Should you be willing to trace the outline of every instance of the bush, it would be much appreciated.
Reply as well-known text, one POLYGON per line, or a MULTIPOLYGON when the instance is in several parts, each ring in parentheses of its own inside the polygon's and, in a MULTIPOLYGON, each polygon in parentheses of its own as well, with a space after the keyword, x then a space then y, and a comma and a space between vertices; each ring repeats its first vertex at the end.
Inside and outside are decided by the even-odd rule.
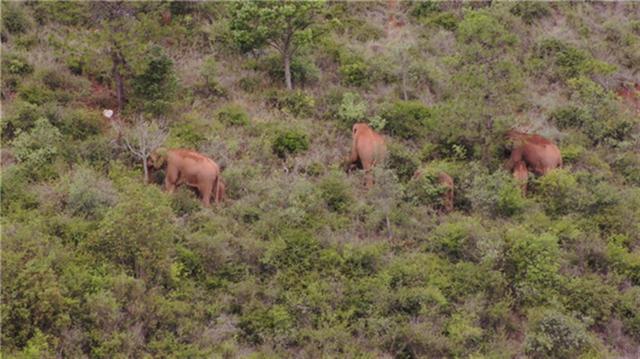
POLYGON ((160 47, 154 47, 150 52, 144 70, 133 78, 132 83, 134 98, 137 107, 149 113, 156 115, 161 115, 167 112, 171 106, 171 102, 174 98, 177 88, 177 83, 173 68, 173 63, 169 57, 165 54, 160 47))
POLYGON ((541 177, 538 181, 538 192, 542 198, 543 205, 548 214, 559 215, 565 214, 578 207, 578 185, 574 176, 566 170, 562 169, 556 169, 541 177))
POLYGON ((68 189, 68 197, 66 201, 66 209, 74 216, 79 216, 89 219, 97 219, 101 218, 104 212, 115 205, 117 201, 117 193, 110 181, 102 177, 92 169, 83 167, 77 167, 69 178, 68 189))
POLYGON ((37 120, 33 129, 29 132, 18 132, 17 136, 12 142, 14 154, 18 160, 26 169, 36 177, 49 177, 55 174, 52 168, 51 164, 60 152, 62 141, 62 136, 57 128, 52 125, 46 119, 42 118, 37 120))
MULTIPOLYGON (((615 66, 596 60, 587 52, 583 50, 575 48, 557 39, 549 38, 551 39, 544 39, 537 44, 534 49, 534 59, 546 60, 551 62, 555 76, 563 80, 567 80, 576 77, 597 74, 608 74, 615 71, 615 66)), ((548 72, 549 69, 545 67, 543 71, 548 72)))
POLYGON ((406 182, 411 179, 418 167, 418 162, 414 154, 403 146, 398 144, 394 144, 388 147, 387 162, 388 167, 395 172, 401 182, 406 182))
POLYGON ((4 55, 2 59, 2 67, 3 73, 5 70, 7 74, 25 76, 32 73, 34 70, 33 66, 22 56, 14 53, 10 53, 4 55))
POLYGON ((62 134, 69 136, 74 139, 85 139, 91 136, 99 134, 102 121, 100 114, 97 111, 81 108, 70 110, 66 110, 61 117, 60 123, 57 127, 61 130, 62 134))
POLYGON ((218 65, 213 57, 208 57, 204 62, 200 71, 202 77, 204 81, 201 87, 205 95, 210 96, 226 96, 227 92, 220 84, 217 80, 218 76, 218 65))
POLYGON ((346 180, 345 175, 341 172, 332 172, 321 181, 319 185, 321 193, 321 196, 329 209, 334 212, 343 213, 348 212, 349 208, 353 201, 351 192, 351 188, 346 180))
POLYGON ((216 114, 216 117, 219 121, 228 126, 247 126, 250 122, 248 113, 240 106, 235 104, 229 104, 219 109, 216 114))
POLYGON ((573 278, 567 283, 565 291, 565 305, 572 310, 581 314, 584 319, 592 321, 596 325, 601 325, 608 321, 613 311, 613 308, 616 303, 616 299, 617 292, 616 288, 604 284, 600 278, 594 275, 578 278, 573 278))
POLYGON ((361 98, 357 93, 347 92, 342 96, 342 100, 340 106, 338 110, 337 116, 340 122, 345 125, 346 128, 351 128, 353 124, 360 122, 365 118, 367 106, 365 102, 363 102, 361 98))
POLYGON ((31 80, 21 84, 18 89, 18 94, 20 98, 32 104, 41 105, 47 102, 55 100, 55 93, 43 85, 36 81, 31 80))
POLYGON ((368 64, 366 64, 363 60, 359 59, 354 59, 340 66, 338 70, 341 76, 342 83, 349 86, 364 87, 368 86, 371 81, 371 70, 368 64))
POLYGON ((547 309, 533 315, 536 317, 532 322, 530 329, 527 333, 525 350, 526 354, 534 358, 562 358, 577 357, 589 347, 590 341, 586 330, 582 324, 573 318, 551 309, 547 309))
POLYGON ((28 19, 24 11, 22 4, 16 3, 3 3, 2 8, 2 18, 3 30, 7 30, 8 32, 13 34, 22 33, 26 32, 30 26, 28 19))
POLYGON ((306 151, 309 147, 309 142, 307 134, 294 129, 283 130, 278 133, 272 143, 273 152, 280 158, 284 158, 288 155, 292 155, 306 151))
POLYGON ((538 304, 550 301, 556 292, 556 288, 559 278, 558 274, 559 264, 559 254, 558 239, 550 234, 535 235, 522 229, 515 229, 507 232, 506 242, 508 247, 506 255, 506 273, 513 281, 516 297, 520 303, 529 304, 538 304))
POLYGON ((536 20, 548 16, 550 12, 549 10, 549 6, 547 3, 539 2, 517 2, 512 8, 511 6, 510 12, 515 15, 520 17, 524 22, 528 24, 532 24, 536 20))
POLYGON ((629 184, 633 184, 640 187, 640 154, 631 152, 626 153, 622 154, 615 160, 613 167, 622 174, 625 179, 629 184))
POLYGON ((270 106, 291 114, 296 117, 305 117, 309 116, 313 113, 315 106, 315 101, 313 97, 300 90, 294 91, 273 91, 268 93, 266 102, 270 106))
POLYGON ((491 174, 483 174, 475 177, 469 195, 473 208, 476 211, 494 216, 504 216, 509 217, 521 213, 525 208, 527 204, 526 200, 522 195, 519 185, 510 174, 504 171, 497 171, 491 174))
POLYGON ((381 111, 380 116, 385 122, 385 131, 391 135, 400 137, 406 139, 419 139, 423 137, 432 124, 432 118, 430 109, 417 101, 397 101, 390 104, 385 105, 381 111))

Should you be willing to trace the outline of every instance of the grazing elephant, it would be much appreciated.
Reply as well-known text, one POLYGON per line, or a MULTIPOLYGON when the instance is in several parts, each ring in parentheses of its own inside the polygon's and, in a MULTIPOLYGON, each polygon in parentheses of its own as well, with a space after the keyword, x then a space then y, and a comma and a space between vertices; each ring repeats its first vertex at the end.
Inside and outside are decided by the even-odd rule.
MULTIPOLYGON (((454 205, 454 181, 451 176, 444 172, 439 172, 437 176, 438 184, 445 189, 443 193, 442 192, 441 203, 444 214, 453 211, 454 205)), ((419 169, 414 173, 413 178, 414 180, 420 178, 422 174, 419 169)))
POLYGON ((361 167, 365 172, 367 188, 371 188, 373 184, 373 180, 371 172, 372 168, 378 164, 383 162, 386 155, 386 146, 383 137, 365 123, 355 123, 352 129, 352 142, 351 153, 346 165, 347 172, 356 167, 361 167))
POLYGON ((523 161, 519 161, 521 162, 516 163, 513 169, 513 175, 516 180, 520 185, 522 192, 523 195, 526 196, 527 190, 528 174, 528 170, 526 165, 523 161))
POLYGON ((512 130, 506 133, 507 138, 513 145, 510 157, 506 164, 506 169, 513 172, 515 167, 518 163, 523 162, 530 171, 537 175, 544 175, 554 169, 562 166, 562 160, 559 148, 554 144, 542 136, 529 134, 512 130))
POLYGON ((150 154, 149 166, 158 169, 166 166, 166 173, 164 183, 166 192, 173 193, 176 187, 183 184, 192 187, 197 188, 201 196, 202 203, 206 207, 210 207, 210 199, 213 193, 215 203, 219 203, 224 192, 224 185, 221 186, 222 180, 220 174, 220 168, 214 161, 205 156, 194 151, 183 149, 157 149, 150 154))

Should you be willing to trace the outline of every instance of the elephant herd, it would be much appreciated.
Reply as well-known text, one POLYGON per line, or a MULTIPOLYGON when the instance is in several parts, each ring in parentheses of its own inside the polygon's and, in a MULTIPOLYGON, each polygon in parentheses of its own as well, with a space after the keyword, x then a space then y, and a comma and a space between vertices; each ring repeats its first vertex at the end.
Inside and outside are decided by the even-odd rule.
MULTIPOLYGON (((185 184, 198 190, 200 194, 203 205, 209 208, 212 195, 214 202, 218 203, 224 199, 225 185, 221 176, 221 168, 211 159, 195 151, 184 149, 168 149, 160 148, 153 151, 149 158, 148 165, 149 169, 165 169, 164 187, 167 192, 172 193, 176 187, 185 184)), ((542 176, 554 169, 562 166, 561 153, 556 145, 542 136, 511 130, 506 133, 506 140, 511 143, 511 154, 505 166, 520 184, 523 194, 526 194, 529 172, 542 176)), ((345 170, 349 172, 357 168, 363 169, 365 173, 365 186, 370 189, 373 185, 372 169, 384 161, 387 151, 384 137, 378 133, 365 123, 355 123, 352 128, 352 142, 350 154, 345 164, 345 170)), ((444 190, 442 197, 442 207, 446 213, 453 210, 454 198, 454 182, 451 176, 441 171, 438 175, 438 183, 444 190)), ((419 178, 422 174, 417 170, 413 178, 419 178)))

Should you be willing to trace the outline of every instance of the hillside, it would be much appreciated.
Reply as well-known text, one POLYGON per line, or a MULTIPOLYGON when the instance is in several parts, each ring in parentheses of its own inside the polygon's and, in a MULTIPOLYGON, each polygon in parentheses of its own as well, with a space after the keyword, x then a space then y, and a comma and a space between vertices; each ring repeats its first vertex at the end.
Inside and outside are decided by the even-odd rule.
POLYGON ((255 358, 455 358, 637 358, 640 353, 640 4, 632 2, 387 2, 2 2, 1 41, 2 159, 1 353, 6 358, 250 357, 255 358), (222 166, 227 198, 219 205, 204 209, 195 192, 182 185, 173 195, 163 191, 164 171, 153 171, 145 185, 143 157, 156 147, 196 149, 222 166), (564 165, 543 176, 529 176, 526 196, 504 166, 511 150, 504 134, 511 129, 538 134, 558 144, 564 165), (374 169, 375 185, 367 190, 363 171, 343 171, 351 147, 351 127, 362 121, 384 134, 389 150, 386 162, 374 169), (437 176, 443 170, 455 181, 454 211, 444 212, 437 176))

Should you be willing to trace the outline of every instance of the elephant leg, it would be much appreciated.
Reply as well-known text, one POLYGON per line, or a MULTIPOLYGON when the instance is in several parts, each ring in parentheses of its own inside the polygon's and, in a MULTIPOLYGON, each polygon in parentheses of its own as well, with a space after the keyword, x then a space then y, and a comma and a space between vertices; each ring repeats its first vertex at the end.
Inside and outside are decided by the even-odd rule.
POLYGON ((365 185, 367 189, 369 189, 373 187, 374 180, 373 182, 372 163, 369 161, 362 161, 363 168, 365 173, 365 185))
POLYGON ((217 205, 219 203, 221 199, 220 192, 220 179, 218 175, 213 182, 213 185, 214 201, 217 205))
POLYGON ((179 180, 179 173, 177 169, 173 166, 168 166, 167 168, 167 172, 165 178, 164 184, 165 186, 165 190, 170 193, 173 193, 179 180))
POLYGON ((206 207, 210 207, 210 200, 212 192, 213 187, 213 183, 210 181, 206 181, 198 186, 199 190, 202 197, 202 201, 204 206, 206 207))

